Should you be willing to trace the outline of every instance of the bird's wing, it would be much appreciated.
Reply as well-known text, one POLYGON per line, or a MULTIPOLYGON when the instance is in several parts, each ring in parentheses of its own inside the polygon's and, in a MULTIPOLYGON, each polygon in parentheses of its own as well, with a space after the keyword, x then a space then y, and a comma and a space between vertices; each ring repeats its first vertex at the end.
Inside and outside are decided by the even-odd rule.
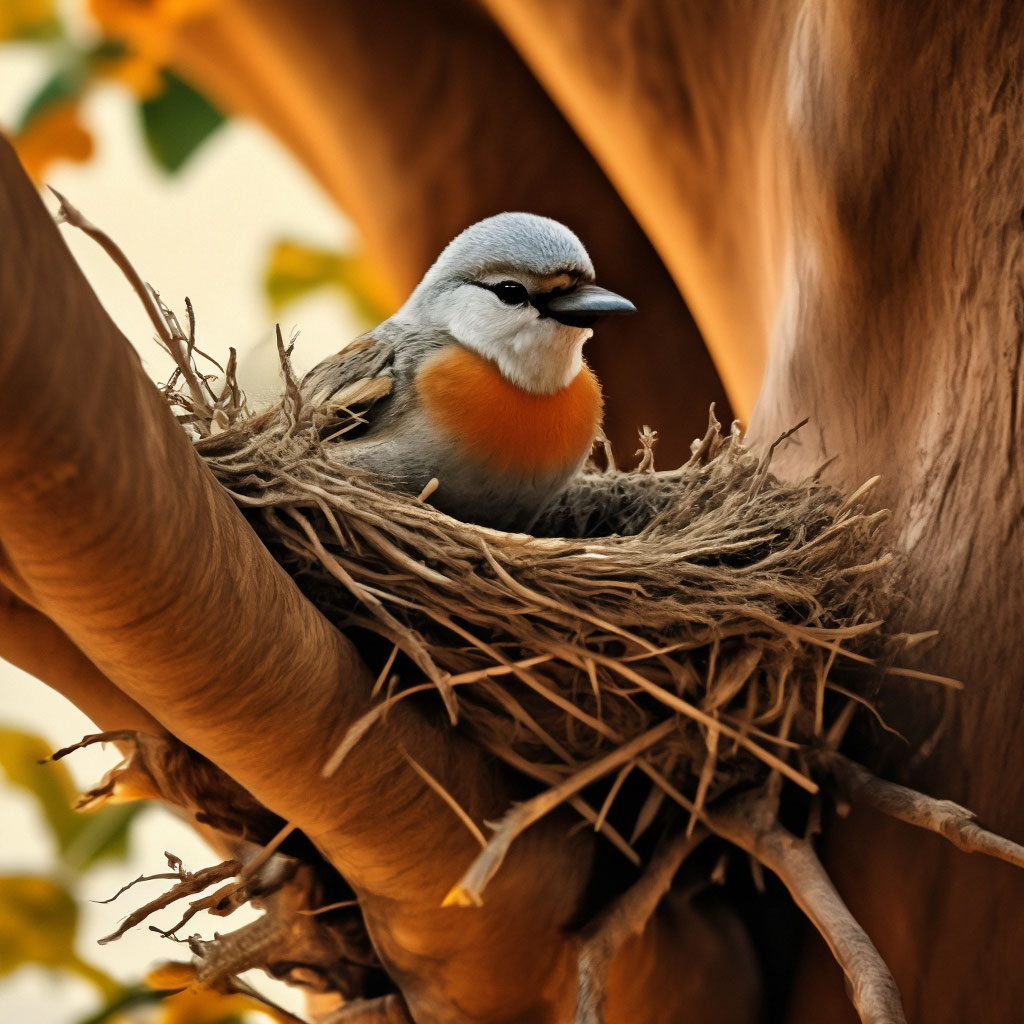
MULTIPOLYGON (((369 334, 355 340, 337 353, 323 360, 305 375, 300 386, 301 398, 329 416, 344 411, 361 412, 373 405, 384 402, 391 404, 395 367, 395 346, 389 341, 369 334)), ((374 414, 375 419, 384 410, 377 408, 374 414)))

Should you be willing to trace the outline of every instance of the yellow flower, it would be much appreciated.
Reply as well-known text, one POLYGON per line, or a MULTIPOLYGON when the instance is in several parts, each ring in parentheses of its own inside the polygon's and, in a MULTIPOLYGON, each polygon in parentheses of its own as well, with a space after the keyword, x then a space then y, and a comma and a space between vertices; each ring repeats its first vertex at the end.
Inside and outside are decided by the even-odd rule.
POLYGON ((243 994, 224 995, 209 989, 191 986, 195 976, 195 969, 190 963, 174 962, 164 962, 153 968, 147 975, 145 981, 149 987, 160 990, 181 988, 185 990, 166 998, 161 1004, 161 1011, 154 1024, 218 1024, 227 1017, 260 1012, 269 1020, 287 1022, 294 1019, 278 1015, 263 1004, 243 994))
POLYGON ((150 99, 160 94, 164 87, 164 81, 160 65, 147 56, 135 52, 112 60, 104 65, 98 72, 102 76, 113 80, 125 86, 140 100, 150 99))
POLYGON ((187 988, 195 979, 195 969, 192 964, 183 962, 167 961, 156 965, 145 975, 145 984, 152 989, 161 990, 170 990, 187 988))
POLYGON ((223 995, 208 989, 189 989, 169 997, 162 1002, 162 1011, 157 1020, 158 1024, 218 1024, 228 1017, 263 1009, 260 1005, 250 998, 240 995, 223 995))

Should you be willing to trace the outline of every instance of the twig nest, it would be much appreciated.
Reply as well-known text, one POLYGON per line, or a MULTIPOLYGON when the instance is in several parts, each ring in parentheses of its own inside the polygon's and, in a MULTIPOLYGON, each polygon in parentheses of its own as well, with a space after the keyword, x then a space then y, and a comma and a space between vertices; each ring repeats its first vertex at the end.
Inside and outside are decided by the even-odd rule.
POLYGON ((683 812, 692 823, 725 792, 775 775, 815 793, 806 752, 839 742, 852 705, 870 700, 864 667, 894 647, 880 627, 888 590, 877 526, 885 513, 864 511, 860 493, 849 499, 817 479, 786 485, 770 475, 768 461, 742 446, 737 426, 724 436, 714 415, 686 465, 670 472, 652 472, 650 430, 636 472, 590 466, 541 517, 536 535, 508 534, 451 519, 421 500, 345 467, 345 446, 373 416, 373 403, 387 391, 388 378, 370 375, 327 409, 310 404, 286 367, 286 397, 278 406, 198 443, 200 453, 307 595, 341 629, 382 638, 385 652, 366 651, 381 670, 378 700, 337 751, 324 753, 331 771, 394 702, 431 690, 443 702, 450 719, 507 766, 541 785, 541 794, 505 828, 478 876, 452 892, 454 901, 476 901, 514 834, 556 804, 567 801, 634 861, 636 842, 658 818, 683 812), (649 795, 630 814, 611 813, 619 786, 633 773, 644 779, 649 795))

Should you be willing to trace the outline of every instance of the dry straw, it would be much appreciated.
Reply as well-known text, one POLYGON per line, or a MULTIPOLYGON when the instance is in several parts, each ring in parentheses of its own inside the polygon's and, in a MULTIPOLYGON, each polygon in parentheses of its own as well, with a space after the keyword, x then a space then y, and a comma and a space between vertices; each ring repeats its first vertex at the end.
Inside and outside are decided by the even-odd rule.
MULTIPOLYGON (((566 803, 640 869, 641 876, 579 933, 576 1024, 602 1024, 610 962, 627 937, 642 930, 682 861, 708 834, 718 834, 776 873, 828 942, 850 981, 851 996, 863 1022, 901 1022, 899 992, 885 963, 835 892, 807 837, 794 836, 777 821, 783 784, 817 795, 820 783, 885 809, 894 800, 912 808, 905 821, 958 836, 959 845, 1024 864, 1024 850, 978 828, 969 812, 870 777, 879 789, 850 785, 852 765, 837 750, 856 707, 869 708, 886 677, 907 676, 957 688, 957 681, 892 665, 899 651, 932 634, 887 634, 883 618, 891 603, 891 556, 883 549, 878 529, 886 514, 864 508, 874 479, 847 497, 816 478, 789 485, 770 474, 771 450, 758 455, 743 446, 736 425, 724 436, 714 414, 686 464, 670 472, 653 472, 654 433, 644 428, 636 470, 619 471, 606 444, 603 469, 592 463, 543 515, 533 535, 509 534, 454 520, 429 507, 429 496, 399 493, 345 466, 345 444, 365 430, 391 385, 385 368, 350 383, 327 407, 314 402, 294 377, 279 333, 285 394, 280 404, 254 418, 233 404, 230 379, 218 405, 230 428, 219 433, 186 402, 203 435, 196 448, 271 550, 316 605, 343 630, 372 634, 388 646, 372 705, 324 762, 329 775, 399 701, 435 695, 451 721, 536 788, 534 796, 512 806, 488 835, 420 765, 412 765, 483 847, 444 902, 464 906, 478 905, 514 840, 540 818, 566 803), (642 780, 642 798, 615 803, 629 777, 642 780)), ((365 360, 369 342, 357 342, 334 358, 340 376, 348 359, 365 360)))
MULTIPOLYGON (((540 520, 536 536, 504 533, 450 519, 416 496, 395 492, 345 466, 345 443, 362 431, 391 384, 386 374, 357 381, 328 410, 312 404, 293 377, 282 345, 287 394, 280 405, 198 442, 199 452, 303 590, 342 630, 366 630, 385 640, 391 653, 376 702, 335 751, 325 752, 325 771, 332 772, 393 704, 428 690, 437 694, 453 722, 509 767, 540 784, 536 797, 511 809, 448 899, 460 903, 477 903, 514 837, 551 809, 567 801, 634 862, 636 841, 659 820, 682 813, 689 831, 722 794, 778 776, 813 794, 817 789, 806 754, 837 742, 836 728, 850 702, 868 703, 880 674, 862 668, 899 644, 881 631, 889 557, 879 545, 878 526, 885 513, 864 511, 864 489, 850 500, 817 479, 786 485, 769 474, 770 453, 759 457, 742 446, 736 426, 724 437, 714 416, 685 466, 654 474, 648 431, 638 471, 590 467, 540 520), (629 811, 614 805, 615 797, 630 774, 645 779, 649 794, 629 811)), ((365 349, 359 342, 339 358, 359 358, 365 349)))

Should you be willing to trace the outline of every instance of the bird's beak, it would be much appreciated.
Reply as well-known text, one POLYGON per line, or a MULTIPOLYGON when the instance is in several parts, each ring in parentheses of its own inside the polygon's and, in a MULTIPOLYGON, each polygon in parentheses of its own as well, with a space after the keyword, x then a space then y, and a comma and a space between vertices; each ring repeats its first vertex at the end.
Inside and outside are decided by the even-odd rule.
POLYGON ((592 284, 584 284, 569 292, 547 299, 543 310, 544 314, 559 322, 567 325, 584 327, 589 326, 599 317, 632 313, 636 310, 634 304, 627 299, 611 291, 592 284))

